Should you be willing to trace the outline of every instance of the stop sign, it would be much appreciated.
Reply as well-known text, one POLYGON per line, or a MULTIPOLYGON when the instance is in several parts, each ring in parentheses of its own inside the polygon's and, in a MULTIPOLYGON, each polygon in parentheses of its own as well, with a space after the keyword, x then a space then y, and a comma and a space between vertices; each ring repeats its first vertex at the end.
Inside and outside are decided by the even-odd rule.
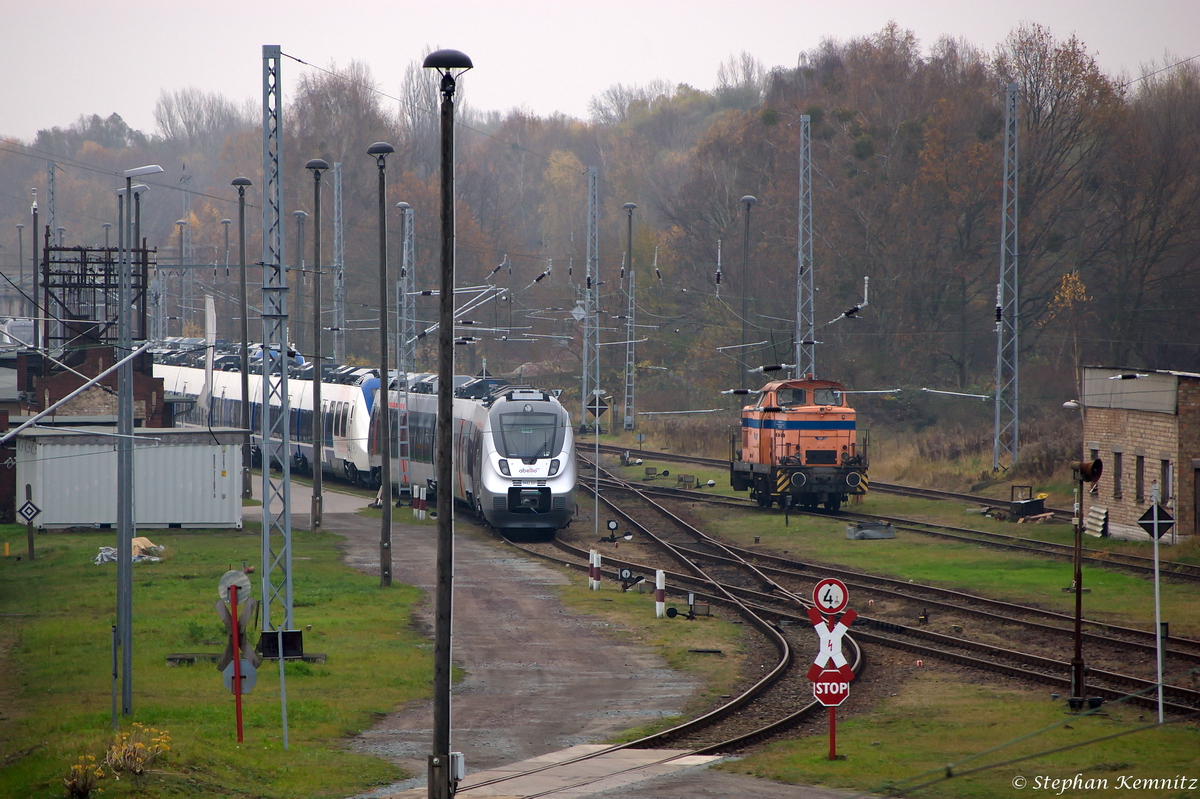
POLYGON ((813 694, 815 699, 825 707, 837 707, 844 703, 849 696, 850 684, 837 669, 825 669, 813 681, 813 694))

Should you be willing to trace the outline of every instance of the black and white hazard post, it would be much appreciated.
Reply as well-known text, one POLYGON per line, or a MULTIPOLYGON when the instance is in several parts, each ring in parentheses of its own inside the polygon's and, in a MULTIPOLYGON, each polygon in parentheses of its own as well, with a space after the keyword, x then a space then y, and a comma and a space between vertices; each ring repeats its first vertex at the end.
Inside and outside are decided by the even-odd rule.
POLYGON ((1160 594, 1159 539, 1174 526, 1174 520, 1160 504, 1160 488, 1157 480, 1153 482, 1151 493, 1151 506, 1139 520, 1139 524, 1153 539, 1156 652, 1158 715, 1158 724, 1164 723, 1163 672, 1163 650, 1160 594))
POLYGON ((843 582, 827 577, 816 584, 812 593, 813 606, 808 611, 808 615, 819 638, 818 652, 807 674, 813 685, 814 699, 830 709, 830 760, 837 760, 836 745, 836 707, 845 702, 849 695, 849 686, 855 675, 841 648, 842 639, 857 615, 856 611, 848 608, 848 590, 843 582), (832 617, 844 611, 843 615, 835 623, 832 617), (829 614, 828 620, 822 611, 829 614))

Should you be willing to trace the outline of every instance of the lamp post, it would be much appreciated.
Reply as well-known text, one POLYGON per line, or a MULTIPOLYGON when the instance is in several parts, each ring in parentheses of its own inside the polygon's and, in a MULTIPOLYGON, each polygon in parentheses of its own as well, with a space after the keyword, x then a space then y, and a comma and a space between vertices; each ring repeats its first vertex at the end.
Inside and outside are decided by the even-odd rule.
POLYGON ((330 166, 323 159, 312 159, 304 166, 314 174, 314 267, 313 326, 313 350, 314 368, 312 393, 313 417, 313 446, 314 458, 312 499, 310 513, 310 528, 314 530, 323 527, 323 488, 322 484, 325 440, 322 401, 323 364, 322 341, 321 204, 321 176, 330 166))
POLYGON ((381 519, 380 542, 380 586, 385 587, 391 586, 391 488, 390 433, 388 397, 388 306, 386 228, 386 191, 385 168, 386 156, 394 152, 394 147, 386 142, 376 142, 369 146, 367 153, 376 157, 378 172, 379 275, 380 301, 380 375, 377 424, 379 447, 381 455, 380 486, 381 519))
POLYGON ((457 77, 474 66, 471 59, 459 50, 444 49, 428 54, 422 67, 436 70, 440 75, 441 108, 440 193, 441 274, 439 304, 438 391, 436 462, 438 529, 435 635, 433 748, 428 763, 428 796, 432 799, 451 799, 453 776, 450 761, 450 714, 453 563, 452 430, 453 375, 454 225, 454 97, 457 77))
MULTIPOLYGON (((118 509, 118 580, 117 599, 118 637, 122 652, 122 714, 132 714, 132 544, 134 524, 133 509, 133 437, 134 429, 133 364, 128 359, 118 368, 118 460, 117 487, 118 509)), ((118 357, 123 359, 132 352, 132 329, 129 306, 132 294, 133 215, 130 201, 134 196, 132 177, 164 172, 160 165, 148 165, 124 171, 125 180, 124 249, 119 267, 118 284, 118 357)))
MULTIPOLYGON (((295 303, 291 315, 297 319, 302 319, 303 301, 303 288, 304 272, 305 222, 308 217, 308 213, 302 210, 295 210, 293 215, 297 223, 297 247, 295 259, 297 275, 295 280, 296 296, 295 303)), ((295 345, 298 351, 302 351, 302 336, 303 326, 298 323, 295 327, 295 345)))
POLYGON ((743 389, 748 388, 747 355, 747 343, 748 292, 748 265, 750 246, 749 240, 750 234, 750 209, 757 202, 757 198, 751 195, 744 195, 740 200, 745 206, 745 221, 743 251, 742 309, 742 328, 740 356, 740 384, 743 389))
POLYGON ((239 273, 241 316, 240 330, 241 336, 241 427, 247 432, 242 447, 242 497, 249 500, 252 496, 251 447, 249 433, 250 423, 249 370, 248 334, 248 298, 246 268, 245 229, 245 189, 252 184, 248 178, 238 176, 230 183, 237 188, 239 208, 238 222, 239 226, 239 273))

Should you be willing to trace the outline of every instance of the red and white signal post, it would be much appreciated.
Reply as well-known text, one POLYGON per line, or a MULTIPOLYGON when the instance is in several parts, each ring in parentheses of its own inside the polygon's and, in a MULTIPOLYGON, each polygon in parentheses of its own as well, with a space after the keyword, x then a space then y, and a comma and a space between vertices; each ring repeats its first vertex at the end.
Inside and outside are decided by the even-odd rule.
POLYGON ((841 648, 842 639, 857 615, 853 609, 847 610, 848 592, 844 583, 831 577, 818 582, 814 588, 812 597, 814 606, 807 611, 819 639, 819 650, 807 675, 813 683, 813 695, 818 702, 830 709, 830 760, 836 760, 836 708, 849 698, 850 684, 855 676, 841 648), (845 610, 836 624, 831 617, 845 610), (828 621, 821 611, 830 614, 828 621))

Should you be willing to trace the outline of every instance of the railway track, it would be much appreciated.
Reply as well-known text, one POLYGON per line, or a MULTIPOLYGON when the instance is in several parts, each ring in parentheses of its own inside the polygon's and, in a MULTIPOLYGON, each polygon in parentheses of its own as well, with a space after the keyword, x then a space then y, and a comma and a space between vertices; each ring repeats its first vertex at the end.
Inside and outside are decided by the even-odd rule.
MULTIPOLYGON (((817 509, 791 508, 790 514, 841 518, 853 521, 887 521, 899 530, 968 543, 975 543, 1062 560, 1074 560, 1074 546, 1024 537, 884 515, 858 513, 844 509, 834 512, 817 509)), ((1153 558, 1084 546, 1082 552, 1084 564, 1108 568, 1119 568, 1146 576, 1153 576, 1153 558)), ((706 495, 699 491, 661 486, 647 486, 644 491, 664 495, 686 496, 695 500, 763 511, 754 501, 737 497, 706 495)), ((1200 583, 1200 566, 1181 562, 1159 559, 1160 574, 1165 578, 1200 583)), ((980 498, 946 492, 934 492, 924 489, 911 489, 923 496, 936 494, 938 499, 956 499, 976 503, 980 498)), ((673 456, 675 462, 728 465, 715 459, 673 456)), ((613 453, 625 452, 621 448, 610 447, 613 453)), ((881 484, 872 482, 872 490, 881 484)))
MULTIPOLYGON (((1000 501, 976 495, 873 481, 869 484, 872 491, 921 498, 960 501, 975 504, 989 505, 1004 504, 1000 501)), ((599 450, 602 454, 617 455, 628 452, 631 458, 637 458, 688 464, 720 469, 725 471, 729 470, 729 461, 721 459, 626 448, 610 445, 600 445, 599 450)), ((1046 512, 1053 512, 1057 518, 1072 519, 1072 512, 1067 509, 1046 508, 1046 512)), ((584 455, 588 452, 594 452, 594 448, 581 446, 577 450, 584 455)))
MULTIPOLYGON (((1070 662, 928 629, 873 615, 868 611, 860 613, 852 629, 860 641, 904 649, 922 657, 933 657, 1054 686, 1067 693, 1070 689, 1070 662)), ((802 577, 788 574, 786 583, 779 571, 759 570, 766 578, 764 590, 738 589, 745 601, 778 623, 797 626, 806 631, 810 624, 804 613, 787 606, 778 599, 802 590, 796 582, 815 583, 820 576, 808 572, 802 577)), ((1091 668, 1087 690, 1110 701, 1135 693, 1153 692, 1155 681, 1105 669, 1091 668)), ((1019 627, 1021 638, 1049 633, 1058 642, 1066 642, 1074 632, 1024 620, 1014 612, 1037 612, 1036 608, 1009 605, 1012 613, 999 615, 994 624, 1019 627)), ((1164 687, 1171 713, 1192 713, 1200 704, 1200 691, 1172 685, 1164 687)), ((1122 654, 1138 643, 1091 632, 1091 648, 1110 647, 1119 651, 1104 654, 1107 662, 1122 662, 1122 654)), ((1183 641, 1176 645, 1175 656, 1183 662, 1194 662, 1200 643, 1183 641)), ((666 578, 679 584, 698 585, 695 577, 672 571, 666 578)), ((622 510, 624 505, 606 495, 605 499, 614 510, 622 510)), ((1151 699, 1133 697, 1132 702, 1158 707, 1151 699)), ((715 552, 704 552, 703 557, 712 560, 720 558, 715 552)), ((635 523, 635 518, 625 512, 626 522, 635 523)), ((635 486, 627 490, 639 494, 635 486)), ((637 564, 648 570, 649 564, 637 564)))
MULTIPOLYGON (((811 651, 813 643, 804 595, 819 578, 837 576, 868 602, 845 640, 856 675, 864 674, 863 642, 1048 686, 1067 695, 1070 691, 1070 663, 1052 657, 897 621, 895 614, 871 612, 873 603, 900 602, 949 615, 970 616, 992 626, 989 630, 1015 626, 1019 638, 1048 637, 1061 644, 1074 631, 1060 625, 1074 618, 1049 611, 840 568, 804 563, 722 542, 698 529, 654 495, 664 493, 609 477, 604 480, 600 501, 638 534, 637 543, 605 554, 603 576, 616 582, 623 567, 648 574, 659 568, 667 572, 667 593, 678 598, 690 593, 695 599, 737 614, 761 633, 754 658, 766 673, 713 710, 680 725, 579 758, 584 760, 625 748, 675 748, 693 754, 732 753, 773 737, 824 711, 811 697, 811 688, 804 675, 805 659, 797 660, 796 651, 811 651), (771 664, 763 650, 775 650, 771 664)), ((1152 650, 1152 633, 1088 620, 1089 662, 1119 662, 1132 651, 1143 657, 1152 650), (1105 646, 1114 653, 1100 658, 1096 651, 1105 646)), ((1088 671, 1088 695, 1155 708, 1154 681, 1093 665, 1088 671)), ((588 549, 560 539, 541 545, 510 543, 530 554, 579 571, 587 571, 588 549)), ((1200 691, 1180 685, 1164 686, 1164 708, 1169 714, 1192 715, 1200 705, 1200 691)), ((1173 638, 1166 651, 1177 670, 1200 659, 1200 641, 1173 638)), ((502 778, 464 788, 464 792, 507 779, 502 778)), ((695 501, 694 492, 684 492, 686 501, 695 501)), ((585 480, 580 488, 591 491, 585 480)))

